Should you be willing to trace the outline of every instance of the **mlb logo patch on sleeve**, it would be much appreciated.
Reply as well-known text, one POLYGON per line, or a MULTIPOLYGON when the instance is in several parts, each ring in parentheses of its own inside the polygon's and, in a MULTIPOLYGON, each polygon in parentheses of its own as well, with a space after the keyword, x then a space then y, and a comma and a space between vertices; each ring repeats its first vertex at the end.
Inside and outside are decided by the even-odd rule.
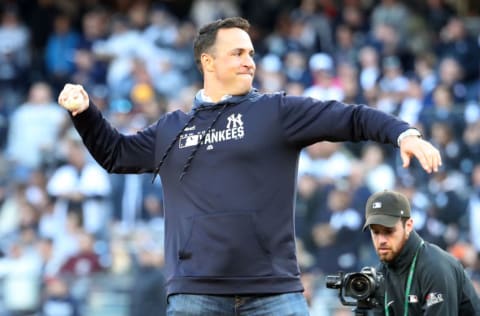
POLYGON ((436 304, 443 302, 443 295, 440 293, 436 293, 432 292, 434 293, 429 293, 426 297, 426 306, 429 307, 436 304))

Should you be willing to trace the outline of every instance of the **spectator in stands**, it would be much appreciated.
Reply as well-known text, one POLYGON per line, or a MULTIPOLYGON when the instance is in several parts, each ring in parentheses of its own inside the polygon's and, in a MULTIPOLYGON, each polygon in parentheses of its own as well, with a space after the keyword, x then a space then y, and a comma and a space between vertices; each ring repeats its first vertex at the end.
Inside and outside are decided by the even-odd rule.
POLYGON ((465 70, 458 60, 449 56, 439 59, 439 63, 437 67, 437 86, 444 85, 448 87, 451 91, 453 98, 453 102, 458 105, 462 104, 467 100, 468 94, 468 87, 465 81, 465 70))
POLYGON ((336 64, 338 65, 342 63, 352 64, 356 63, 358 59, 359 43, 355 41, 353 30, 349 26, 345 24, 339 24, 336 29, 336 41, 335 50, 333 54, 334 59, 336 64))
MULTIPOLYGON (((298 190, 295 203, 296 207, 295 218, 295 225, 296 229, 295 231, 297 243, 301 244, 305 252, 310 252, 314 247, 311 231, 316 210, 325 206, 325 194, 323 188, 319 183, 317 179, 313 174, 304 173, 298 177, 297 186, 298 190)), ((301 269, 305 267, 301 265, 301 269)))
POLYGON ((110 220, 110 204, 109 195, 111 191, 111 185, 107 173, 95 163, 91 161, 81 142, 77 139, 72 138, 67 140, 67 160, 65 164, 58 167, 53 173, 47 184, 47 189, 50 195, 55 198, 55 213, 66 214, 69 208, 79 209, 84 229, 88 232, 99 236, 104 234, 110 220))
POLYGON ((220 18, 225 18, 239 15, 240 11, 237 3, 226 0, 194 0, 190 9, 189 16, 195 23, 195 25, 199 26, 203 25, 220 18))
POLYGON ((282 63, 281 59, 277 55, 271 54, 266 54, 261 60, 258 67, 257 72, 258 73, 257 77, 258 87, 259 91, 266 93, 271 93, 282 89, 285 85, 287 79, 284 72, 282 68, 282 63))
POLYGON ((352 64, 343 62, 339 64, 337 68, 338 78, 340 84, 344 94, 344 102, 351 104, 366 104, 368 103, 364 96, 363 92, 360 88, 360 84, 358 78, 358 69, 355 64, 352 64))
MULTIPOLYGON (((466 146, 468 150, 468 154, 465 158, 469 160, 471 165, 480 160, 480 120, 478 117, 475 119, 469 120, 465 129, 463 136, 462 141, 466 146)), ((466 115, 468 113, 471 119, 473 115, 470 111, 466 111, 466 115)), ((476 111, 480 112, 480 108, 477 110, 471 110, 476 111)))
POLYGON ((0 275, 3 280, 2 284, 4 296, 3 297, 3 303, 7 311, 11 315, 28 315, 34 313, 38 308, 41 298, 41 262, 37 253, 28 251, 28 247, 24 245, 19 241, 15 241, 9 248, 6 256, 0 259, 0 275))
POLYGON ((37 244, 38 252, 40 257, 41 263, 41 272, 42 286, 44 287, 49 280, 56 277, 59 273, 61 266, 62 262, 55 257, 53 239, 44 237, 39 237, 37 244))
POLYGON ((54 19, 54 28, 53 33, 49 36, 45 50, 45 56, 46 70, 49 81, 52 85, 55 95, 66 81, 70 81, 74 72, 75 68, 74 62, 76 49, 78 48, 80 38, 78 33, 73 28, 71 18, 65 13, 58 13, 54 19))
POLYGON ((70 256, 64 263, 61 267, 59 273, 62 275, 70 277, 90 277, 96 273, 101 272, 103 268, 100 263, 100 259, 94 248, 95 239, 93 235, 85 232, 81 232, 78 236, 79 242, 79 247, 78 252, 70 256))
POLYGON ((107 35, 107 16, 105 10, 97 9, 88 11, 82 18, 81 23, 82 27, 78 46, 74 54, 75 69, 71 79, 88 87, 93 90, 98 86, 106 86, 106 74, 108 63, 100 58, 98 58, 92 50, 92 47, 99 41, 104 40, 107 35))
POLYGON ((8 159, 13 163, 14 169, 12 175, 21 177, 26 180, 30 171, 37 168, 41 167, 44 162, 45 158, 50 156, 56 151, 54 146, 58 141, 60 132, 67 118, 64 112, 58 111, 58 107, 52 98, 52 90, 50 85, 46 82, 36 82, 30 87, 28 97, 25 103, 16 108, 11 117, 8 133, 8 139, 6 151, 8 159))
POLYGON ((476 232, 480 231, 480 163, 477 163, 474 167, 471 176, 472 189, 469 193, 468 206, 468 216, 469 238, 472 244, 478 253, 480 253, 480 235, 476 232))
POLYGON ((379 188, 385 188, 392 189, 396 183, 395 172, 388 160, 388 156, 389 152, 383 147, 378 144, 366 144, 362 149, 361 160, 365 169, 364 182, 371 192, 375 192, 379 190, 379 188))
POLYGON ((400 1, 396 0, 381 0, 379 4, 373 8, 370 21, 372 29, 376 28, 380 25, 388 25, 398 33, 400 38, 400 42, 406 40, 408 27, 408 21, 411 15, 409 14, 408 9, 405 4, 400 1))
POLYGON ((456 15, 456 12, 453 6, 448 1, 442 0, 426 0, 425 3, 423 15, 425 16, 425 21, 427 25, 431 27, 432 35, 436 41, 438 41, 440 33, 443 28, 448 22, 452 17, 456 15))
POLYGON ((5 5, 0 16, 0 93, 5 106, 9 112, 13 110, 22 99, 22 95, 27 92, 28 72, 31 62, 31 52, 29 48, 31 36, 31 31, 24 23, 16 7, 12 5, 5 5))
POLYGON ((157 243, 150 234, 144 231, 143 238, 138 238, 134 240, 136 252, 134 255, 135 263, 134 271, 133 290, 130 295, 131 301, 129 316, 161 316, 166 315, 166 296, 164 284, 166 281, 163 271, 164 261, 162 246, 157 243))
POLYGON ((7 190, 3 199, 0 206, 0 245, 3 250, 12 240, 19 227, 20 223, 20 212, 18 211, 23 205, 27 203, 26 196, 26 187, 24 183, 17 183, 13 182, 3 190, 7 190))
POLYGON ((40 308, 39 312, 39 316, 58 316, 60 312, 62 316, 79 316, 84 315, 80 312, 82 310, 70 293, 69 283, 64 279, 60 277, 54 277, 46 282, 46 286, 45 297, 40 308))
POLYGON ((92 50, 96 57, 100 59, 108 62, 107 76, 106 80, 109 90, 111 98, 116 99, 128 96, 128 90, 124 89, 123 83, 131 74, 133 67, 135 58, 142 60, 142 53, 147 53, 153 50, 152 44, 144 39, 139 31, 132 28, 129 19, 125 16, 121 14, 115 14, 110 21, 110 30, 108 38, 104 40, 97 40, 92 46, 92 50))
POLYGON ((472 170, 466 169, 468 170, 463 169, 468 166, 464 163, 468 156, 467 150, 465 146, 455 134, 454 127, 451 122, 444 120, 437 120, 432 124, 430 132, 431 136, 431 140, 437 147, 442 154, 444 166, 447 170, 455 170, 464 171, 466 175, 472 170))
POLYGON ((294 8, 291 12, 291 18, 295 20, 302 21, 304 24, 303 32, 302 36, 307 40, 306 44, 308 49, 305 53, 309 55, 319 51, 333 54, 335 49, 333 34, 332 19, 318 1, 312 0, 301 0, 297 8, 294 8))
POLYGON ((427 104, 433 103, 427 99, 432 97, 431 96, 433 90, 438 83, 438 79, 436 73, 436 59, 435 55, 431 52, 421 54, 417 54, 414 59, 414 71, 416 76, 420 82, 424 96, 423 102, 427 104))
MULTIPOLYGON (((408 86, 408 80, 404 74, 404 68, 402 64, 400 59, 396 56, 386 56, 382 61, 382 70, 383 75, 379 82, 379 92, 382 98, 385 98, 391 104, 391 108, 387 106, 383 111, 390 113, 396 113, 399 103, 402 102, 406 94, 408 86)), ((381 104, 376 107, 382 108, 381 104)))
POLYGON ((383 71, 381 70, 378 51, 372 46, 365 46, 360 49, 358 59, 359 57, 359 67, 360 65, 359 80, 361 89, 366 93, 375 89, 375 87, 383 71))
POLYGON ((440 32, 440 40, 436 47, 436 51, 440 59, 448 57, 455 59, 460 65, 464 72, 464 78, 467 82, 475 79, 479 76, 480 63, 478 57, 480 50, 480 46, 472 36, 468 32, 463 21, 458 16, 451 16, 448 22, 440 32))
POLYGON ((401 101, 397 112, 399 117, 414 126, 418 126, 419 117, 423 107, 424 92, 423 92, 421 84, 416 78, 410 78, 408 81, 408 87, 406 90, 405 97, 401 101))
POLYGON ((336 77, 334 60, 330 55, 323 53, 316 53, 309 58, 309 68, 312 74, 313 84, 305 89, 304 95, 306 96, 325 101, 330 100, 337 100, 342 101, 344 97, 343 91, 336 77))
POLYGON ((361 240, 356 237, 361 230, 361 225, 362 219, 359 211, 351 208, 351 193, 348 188, 344 188, 337 184, 337 186, 328 188, 326 208, 321 209, 317 209, 312 230, 313 238, 316 247, 313 251, 316 260, 316 267, 324 275, 336 273, 339 271, 350 272, 359 270, 359 248, 361 240), (329 258, 329 260, 324 260, 324 258, 329 258))
POLYGON ((315 176, 321 184, 329 184, 334 183, 341 178, 346 176, 350 173, 351 167, 350 163, 351 159, 349 153, 342 144, 333 142, 318 142, 307 147, 300 153, 298 172, 300 176, 306 173, 315 176))
POLYGON ((433 106, 425 106, 420 113, 419 120, 422 129, 427 137, 431 137, 432 127, 433 124, 438 121, 444 121, 451 125, 454 137, 458 138, 462 137, 466 125, 464 119, 463 107, 459 104, 455 102, 453 94, 452 88, 446 85, 438 84, 433 92, 433 106))
POLYGON ((174 52, 169 56, 171 56, 170 60, 173 64, 174 68, 179 70, 187 85, 194 84, 201 81, 200 75, 196 69, 195 66, 193 53, 191 48, 191 44, 195 37, 196 31, 196 25, 191 21, 184 21, 179 24, 175 40, 170 49, 174 52))
POLYGON ((437 243, 441 248, 445 249, 449 246, 455 243, 462 237, 461 233, 469 230, 465 228, 466 223, 467 207, 468 200, 463 191, 467 180, 464 175, 457 170, 450 170, 443 167, 428 181, 428 197, 431 201, 428 210, 429 220, 428 224, 429 234, 437 239, 431 241, 437 243))
POLYGON ((285 55, 283 60, 284 70, 285 75, 288 83, 298 83, 304 88, 311 85, 311 77, 310 72, 308 68, 306 56, 302 53, 297 51, 290 51, 285 55))
MULTIPOLYGON (((269 33, 263 41, 266 49, 268 53, 271 53, 281 57, 285 56, 288 52, 293 51, 298 51, 302 53, 302 54, 306 54, 306 48, 302 46, 301 41, 295 36, 300 36, 297 34, 293 35, 291 27, 292 23, 292 19, 291 15, 287 12, 283 12, 274 17, 276 21, 275 23, 273 32, 269 33)), ((298 27, 297 30, 298 33, 298 27)))

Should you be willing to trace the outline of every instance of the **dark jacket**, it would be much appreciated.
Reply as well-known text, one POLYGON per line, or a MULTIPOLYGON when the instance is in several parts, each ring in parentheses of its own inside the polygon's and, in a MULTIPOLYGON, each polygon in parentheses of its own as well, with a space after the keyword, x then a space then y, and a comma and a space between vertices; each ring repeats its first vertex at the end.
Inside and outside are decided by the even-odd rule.
POLYGON ((161 116, 157 123, 134 135, 128 136, 121 135, 106 122, 97 108, 92 104, 85 112, 73 117, 74 124, 94 158, 108 171, 114 173, 131 173, 154 172, 163 157, 164 162, 159 170, 164 190, 164 207, 166 223, 165 245, 167 293, 229 294, 285 293, 303 290, 300 280, 295 251, 294 228, 294 208, 298 155, 303 147, 319 141, 351 141, 372 140, 396 145, 399 134, 409 127, 406 123, 363 105, 347 105, 334 101, 324 102, 308 98, 288 96, 281 94, 262 94, 252 91, 246 95, 232 97, 217 104, 203 103, 197 98, 194 110, 188 113, 177 111, 161 116), (202 135, 206 135, 197 151, 193 154, 202 135), (177 135, 185 125, 184 133, 177 135), (165 155, 172 142, 171 150, 165 155))
MULTIPOLYGON (((422 240, 416 232, 412 232, 404 247, 397 258, 389 264, 382 264, 380 270, 384 274, 390 315, 395 316, 404 316, 405 291, 409 270, 417 248, 420 247, 409 296, 408 315, 457 316, 480 316, 480 301, 471 282, 459 261, 436 245, 426 242, 420 246, 422 240)), ((382 311, 379 315, 385 315, 382 311)), ((379 301, 384 302, 383 298, 379 301)))

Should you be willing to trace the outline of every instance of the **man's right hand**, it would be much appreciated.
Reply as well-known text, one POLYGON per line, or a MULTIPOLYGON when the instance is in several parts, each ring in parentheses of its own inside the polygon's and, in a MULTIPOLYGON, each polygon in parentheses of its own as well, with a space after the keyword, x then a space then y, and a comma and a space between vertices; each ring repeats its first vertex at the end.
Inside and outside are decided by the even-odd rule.
POLYGON ((58 103, 63 107, 71 112, 73 116, 74 116, 84 111, 88 108, 89 104, 89 97, 87 93, 81 85, 73 84, 66 84, 60 93, 58 97, 58 103))

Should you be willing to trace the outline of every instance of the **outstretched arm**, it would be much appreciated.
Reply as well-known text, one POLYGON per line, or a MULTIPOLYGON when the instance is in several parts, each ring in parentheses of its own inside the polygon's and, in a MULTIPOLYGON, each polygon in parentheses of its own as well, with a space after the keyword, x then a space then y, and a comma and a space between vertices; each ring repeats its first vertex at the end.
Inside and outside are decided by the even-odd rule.
POLYGON ((441 161, 440 153, 433 145, 419 137, 421 134, 407 123, 393 116, 364 105, 350 105, 334 101, 321 101, 310 98, 286 96, 281 99, 280 117, 282 121, 288 141, 303 147, 319 141, 362 141, 369 140, 381 143, 388 143, 399 146, 404 168, 409 167, 412 157, 417 158, 424 169, 429 173, 438 171, 441 161))

